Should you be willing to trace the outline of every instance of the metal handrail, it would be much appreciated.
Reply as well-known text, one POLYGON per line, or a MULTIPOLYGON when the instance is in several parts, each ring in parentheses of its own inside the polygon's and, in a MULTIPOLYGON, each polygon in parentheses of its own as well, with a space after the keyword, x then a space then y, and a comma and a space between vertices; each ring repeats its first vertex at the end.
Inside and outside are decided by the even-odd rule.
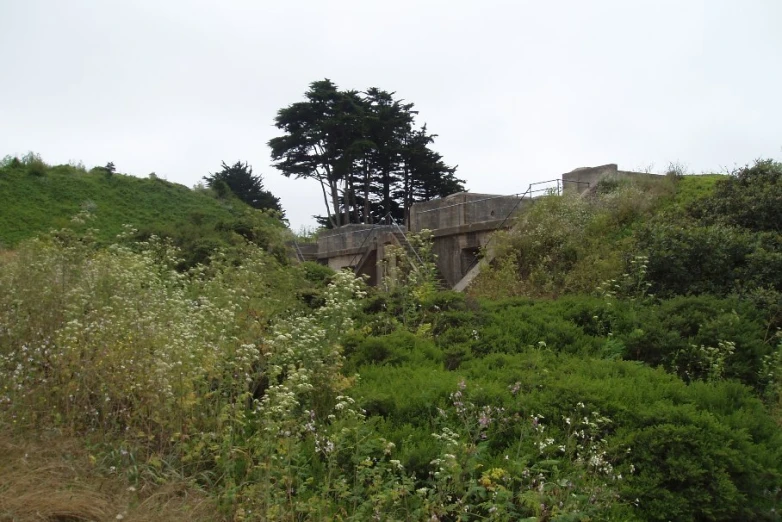
POLYGON ((531 186, 546 183, 556 182, 561 183, 566 183, 585 184, 589 187, 590 183, 585 181, 571 180, 556 178, 557 179, 553 179, 544 181, 534 182, 529 185, 531 186))
MULTIPOLYGON (((331 237, 335 237, 343 235, 366 231, 370 231, 378 227, 383 226, 390 226, 383 223, 377 222, 379 223, 374 223, 371 227, 367 228, 351 230, 348 230, 344 232, 336 233, 325 235, 320 236, 318 239, 331 237)), ((356 223, 351 223, 350 225, 356 225, 356 223)), ((385 215, 384 217, 380 219, 385 219, 385 215)))
MULTIPOLYGON (((397 220, 389 212, 380 219, 384 221, 387 217, 391 222, 391 226, 395 228, 401 234, 410 250, 412 251, 420 265, 421 266, 425 266, 424 262, 415 248, 409 241, 405 232, 402 228, 397 220)), ((372 232, 381 224, 376 222, 369 230, 369 232, 357 249, 360 250, 354 255, 349 266, 354 267, 354 262, 360 253, 362 258, 368 252, 362 252, 363 246, 369 238, 373 236, 372 232)), ((409 260, 411 267, 417 272, 418 268, 412 260, 409 260)), ((390 225, 381 225, 385 227, 390 225)))
POLYGON ((529 192, 539 192, 546 189, 542 189, 534 191, 529 190, 531 186, 555 182, 560 183, 570 183, 590 185, 590 183, 588 182, 572 180, 566 180, 557 178, 549 180, 536 182, 529 184, 528 189, 524 192, 501 195, 497 195, 485 198, 460 202, 444 206, 440 206, 435 208, 419 211, 418 214, 421 214, 464 205, 488 201, 501 198, 522 197, 529 192))
POLYGON ((303 253, 301 251, 297 241, 295 240, 293 241, 296 252, 300 262, 304 262, 305 261, 303 253))
MULTIPOLYGON (((392 222, 399 232, 401 233, 408 245, 415 255, 421 266, 424 266, 424 263, 420 256, 416 250, 407 238, 406 233, 402 229, 397 221, 392 217, 394 216, 389 216, 392 222)), ((414 265, 413 268, 417 270, 417 269, 414 265)))
MULTIPOLYGON (((529 186, 526 191, 522 192, 503 195, 496 195, 489 197, 480 199, 461 202, 420 211, 419 210, 418 214, 433 212, 448 208, 498 199, 504 198, 517 197, 523 198, 530 190, 529 186)), ((546 183, 555 182, 582 184, 589 186, 589 182, 570 180, 553 179, 551 180, 531 183, 530 186, 546 183)), ((382 217, 368 229, 362 229, 362 231, 367 230, 370 232, 379 226, 390 226, 382 222, 392 213, 388 213, 382 217)), ((322 237, 331 237, 354 233, 356 232, 355 230, 331 234, 322 237)), ((541 192, 546 189, 540 189, 531 192, 541 192)))
MULTIPOLYGON (((358 256, 367 240, 373 235, 372 232, 381 224, 379 222, 372 225, 363 241, 358 247, 359 251, 354 255, 349 266, 353 266, 357 256, 358 256)), ((390 212, 381 218, 381 221, 385 219, 390 216, 390 212)), ((341 234, 333 234, 336 235, 343 235, 348 233, 352 233, 352 231, 348 231, 341 234)))

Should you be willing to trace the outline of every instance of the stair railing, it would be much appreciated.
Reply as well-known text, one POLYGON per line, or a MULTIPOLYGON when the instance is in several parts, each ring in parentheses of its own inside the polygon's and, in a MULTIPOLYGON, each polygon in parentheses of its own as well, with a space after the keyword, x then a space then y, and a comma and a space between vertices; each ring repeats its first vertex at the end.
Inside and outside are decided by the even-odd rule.
POLYGON ((293 240, 294 245, 297 257, 300 263, 303 263, 305 260, 304 256, 296 240, 293 240))
POLYGON ((386 226, 381 223, 385 218, 390 216, 390 212, 384 216, 377 222, 372 225, 364 239, 361 243, 358 248, 358 252, 352 258, 349 266, 355 267, 356 258, 360 253, 359 262, 364 254, 368 253, 372 244, 368 245, 368 246, 366 251, 362 252, 364 245, 370 238, 376 236, 372 232, 379 226, 386 226))
MULTIPOLYGON (((397 220, 392 217, 389 212, 389 217, 394 227, 399 231, 408 247, 410 248, 416 257, 420 265, 421 266, 425 266, 424 262, 416 250, 410 242, 407 237, 406 233, 401 227, 397 220)), ((413 264, 413 269, 419 270, 413 264)))

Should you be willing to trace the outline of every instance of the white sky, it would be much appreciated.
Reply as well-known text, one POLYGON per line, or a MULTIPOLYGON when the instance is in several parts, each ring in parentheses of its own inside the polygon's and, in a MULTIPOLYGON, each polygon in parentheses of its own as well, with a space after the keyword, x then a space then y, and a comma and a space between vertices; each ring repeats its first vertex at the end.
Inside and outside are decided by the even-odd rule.
POLYGON ((301 99, 310 82, 328 77, 345 89, 383 88, 417 105, 419 120, 440 136, 434 145, 473 192, 510 193, 524 190, 529 182, 551 179, 575 168, 614 162, 624 168, 663 167, 678 160, 695 172, 720 171, 763 157, 782 158, 782 0, 427 1, 225 0, 0 0, 0 156, 35 151, 51 164, 82 160, 88 167, 113 161, 120 172, 143 176, 151 172, 191 187, 222 162, 249 161, 281 201, 295 230, 324 210, 319 187, 309 180, 286 180, 272 166, 266 141, 278 134, 272 123, 278 109, 301 99))

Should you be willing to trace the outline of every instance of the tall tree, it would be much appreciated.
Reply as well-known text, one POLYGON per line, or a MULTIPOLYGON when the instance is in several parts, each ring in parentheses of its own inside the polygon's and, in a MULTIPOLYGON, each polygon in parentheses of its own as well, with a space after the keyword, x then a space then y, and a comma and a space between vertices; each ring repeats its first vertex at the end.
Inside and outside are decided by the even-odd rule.
POLYGON ((394 100, 392 93, 375 88, 371 88, 366 92, 364 100, 367 108, 368 133, 367 138, 372 144, 372 148, 368 151, 370 168, 374 174, 374 181, 376 185, 380 201, 380 209, 383 215, 394 214, 398 215, 398 202, 391 198, 394 187, 400 182, 399 174, 402 160, 402 153, 406 137, 411 133, 414 120, 413 104, 405 104, 400 100, 394 100))
POLYGON ((360 121, 360 105, 355 93, 339 91, 334 83, 327 79, 311 83, 305 97, 307 101, 295 103, 278 111, 274 125, 285 132, 284 136, 276 137, 269 141, 275 165, 286 177, 311 178, 319 182, 332 226, 338 227, 343 224, 340 193, 340 183, 344 183, 346 175, 350 170, 350 162, 346 153, 357 136, 353 131, 360 121))
POLYGON ((230 167, 223 161, 221 171, 203 177, 209 187, 219 191, 228 189, 244 202, 256 209, 273 209, 284 214, 278 198, 264 188, 261 175, 253 175, 252 167, 246 162, 239 161, 230 167))
POLYGON ((399 220, 406 219, 413 202, 464 190, 461 181, 454 177, 455 168, 446 166, 440 155, 430 149, 435 136, 427 134, 426 127, 416 130, 414 105, 394 98, 395 93, 372 88, 363 93, 352 91, 340 91, 329 79, 311 83, 304 100, 279 110, 274 123, 284 134, 269 141, 275 166, 284 176, 316 179, 320 184, 327 212, 321 222, 333 228, 350 223, 372 223, 387 215, 399 220))

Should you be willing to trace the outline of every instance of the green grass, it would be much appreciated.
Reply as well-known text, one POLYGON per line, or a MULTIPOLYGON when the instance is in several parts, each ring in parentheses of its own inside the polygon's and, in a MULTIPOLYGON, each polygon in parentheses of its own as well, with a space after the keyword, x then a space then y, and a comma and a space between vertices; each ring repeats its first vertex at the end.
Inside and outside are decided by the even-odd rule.
POLYGON ((716 183, 720 180, 728 178, 727 176, 719 174, 705 174, 703 175, 688 175, 681 178, 677 183, 675 195, 671 203, 674 207, 684 208, 701 199, 712 194, 716 183))
POLYGON ((136 227, 168 226, 189 222, 216 223, 222 221, 230 221, 249 207, 237 200, 219 200, 209 191, 192 190, 184 186, 159 179, 145 179, 119 174, 108 176, 103 172, 96 170, 89 172, 68 165, 31 169, 32 165, 9 166, 0 168, 0 246, 13 247, 23 240, 44 232, 66 226, 74 216, 84 209, 89 210, 96 216, 89 226, 98 229, 97 238, 106 242, 121 232, 123 224, 130 224, 136 227))

